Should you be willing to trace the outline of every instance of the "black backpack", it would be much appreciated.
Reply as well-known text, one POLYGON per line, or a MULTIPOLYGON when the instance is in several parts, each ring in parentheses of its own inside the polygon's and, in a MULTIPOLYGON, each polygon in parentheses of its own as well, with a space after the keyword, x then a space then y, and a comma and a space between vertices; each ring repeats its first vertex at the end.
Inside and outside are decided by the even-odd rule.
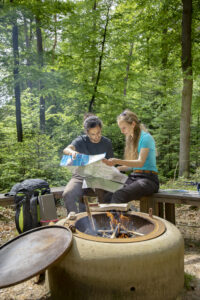
POLYGON ((12 187, 11 191, 7 195, 14 196, 14 200, 16 208, 15 219, 16 227, 18 232, 21 233, 37 227, 41 226, 40 221, 40 211, 38 197, 45 194, 50 194, 50 189, 49 184, 45 181, 41 179, 27 179, 20 183, 18 183, 12 187))

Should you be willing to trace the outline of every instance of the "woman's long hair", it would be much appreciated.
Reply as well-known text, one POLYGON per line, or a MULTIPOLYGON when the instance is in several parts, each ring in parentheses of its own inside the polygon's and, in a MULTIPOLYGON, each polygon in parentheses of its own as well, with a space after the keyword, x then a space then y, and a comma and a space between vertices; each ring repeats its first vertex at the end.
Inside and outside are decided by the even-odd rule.
POLYGON ((126 160, 130 160, 137 159, 138 157, 138 151, 137 151, 139 139, 140 138, 141 130, 147 131, 147 130, 143 124, 142 125, 136 114, 129 110, 126 110, 120 114, 117 118, 117 122, 119 122, 123 121, 129 124, 132 124, 134 121, 136 124, 133 131, 133 138, 132 136, 128 136, 126 137, 126 141, 124 157, 126 160))

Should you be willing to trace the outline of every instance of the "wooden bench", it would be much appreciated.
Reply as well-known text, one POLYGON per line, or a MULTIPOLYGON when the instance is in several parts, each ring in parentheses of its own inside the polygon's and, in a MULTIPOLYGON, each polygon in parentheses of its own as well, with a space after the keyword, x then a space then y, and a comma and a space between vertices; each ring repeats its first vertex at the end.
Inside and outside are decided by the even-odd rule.
POLYGON ((157 193, 156 193, 149 197, 144 197, 140 199, 140 211, 148 213, 150 207, 151 208, 153 209, 153 214, 158 216, 162 218, 164 218, 174 224, 176 223, 175 216, 175 204, 182 204, 200 207, 200 194, 196 191, 185 191, 185 192, 177 190, 161 190, 157 193))
MULTIPOLYGON (((175 224, 176 223, 175 216, 175 204, 183 204, 195 206, 200 206, 200 194, 194 191, 190 191, 168 190, 161 190, 153 195, 148 197, 144 197, 140 199, 140 211, 147 213, 149 212, 149 208, 153 208, 153 214, 165 219, 175 224)), ((4 196, 4 194, 0 194, 0 206, 8 206, 14 204, 13 197, 8 196, 4 196)), ((55 199, 61 199, 64 187, 51 187, 51 191, 53 194, 55 199)))
MULTIPOLYGON (((4 194, 0 194, 0 206, 7 206, 14 205, 14 197, 12 196, 5 196, 4 194)), ((62 187, 53 187, 52 186, 51 191, 53 194, 55 199, 60 199, 62 198, 62 194, 64 190, 64 186, 62 187)))

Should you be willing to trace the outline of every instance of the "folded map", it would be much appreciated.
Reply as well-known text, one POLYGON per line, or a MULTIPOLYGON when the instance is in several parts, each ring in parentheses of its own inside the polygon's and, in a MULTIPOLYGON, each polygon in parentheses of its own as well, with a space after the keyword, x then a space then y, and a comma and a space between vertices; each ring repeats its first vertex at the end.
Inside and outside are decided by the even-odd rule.
POLYGON ((62 160, 61 158, 60 166, 85 166, 90 164, 96 161, 98 161, 104 158, 105 158, 106 153, 102 153, 104 154, 94 155, 89 155, 81 154, 77 154, 75 159, 72 158, 72 155, 63 155, 62 160))
POLYGON ((63 156, 60 163, 60 166, 65 166, 74 173, 75 173, 85 178, 85 180, 83 184, 83 188, 100 188, 108 191, 113 192, 122 187, 126 181, 128 177, 127 175, 121 173, 117 168, 109 166, 102 162, 102 159, 105 158, 105 153, 97 155, 91 155, 77 154, 76 158, 72 160, 72 156, 66 155, 63 156))

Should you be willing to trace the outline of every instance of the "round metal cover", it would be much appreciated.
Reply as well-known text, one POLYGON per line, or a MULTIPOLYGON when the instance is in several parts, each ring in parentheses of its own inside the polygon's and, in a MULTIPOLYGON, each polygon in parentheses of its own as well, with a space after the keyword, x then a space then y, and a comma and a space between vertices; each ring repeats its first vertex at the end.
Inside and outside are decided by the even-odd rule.
POLYGON ((46 226, 37 228, 26 232, 16 237, 0 247, 0 288, 7 287, 19 283, 28 279, 38 274, 46 269, 65 254, 70 247, 72 243, 72 235, 71 231, 67 228, 60 226, 54 225, 52 226, 46 226))

